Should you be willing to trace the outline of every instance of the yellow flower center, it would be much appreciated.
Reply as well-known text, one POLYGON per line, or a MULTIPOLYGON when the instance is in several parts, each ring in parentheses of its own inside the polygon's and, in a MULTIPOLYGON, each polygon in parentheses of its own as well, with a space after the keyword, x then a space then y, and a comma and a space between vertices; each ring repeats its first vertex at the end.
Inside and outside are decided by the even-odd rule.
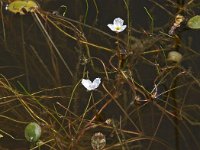
POLYGON ((117 30, 120 30, 122 28, 118 26, 114 28, 117 30))

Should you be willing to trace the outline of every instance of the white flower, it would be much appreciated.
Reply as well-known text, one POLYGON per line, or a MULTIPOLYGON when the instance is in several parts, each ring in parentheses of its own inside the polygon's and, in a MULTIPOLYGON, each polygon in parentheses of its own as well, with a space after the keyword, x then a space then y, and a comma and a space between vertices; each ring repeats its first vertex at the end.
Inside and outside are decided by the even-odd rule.
POLYGON ((125 21, 120 18, 115 18, 113 22, 113 24, 108 24, 107 26, 113 31, 118 33, 123 31, 123 29, 124 31, 127 26, 122 24, 125 23, 123 22, 125 21))
POLYGON ((101 82, 101 78, 97 78, 92 82, 88 79, 82 79, 82 81, 81 82, 84 87, 89 91, 94 90, 99 86, 101 82))

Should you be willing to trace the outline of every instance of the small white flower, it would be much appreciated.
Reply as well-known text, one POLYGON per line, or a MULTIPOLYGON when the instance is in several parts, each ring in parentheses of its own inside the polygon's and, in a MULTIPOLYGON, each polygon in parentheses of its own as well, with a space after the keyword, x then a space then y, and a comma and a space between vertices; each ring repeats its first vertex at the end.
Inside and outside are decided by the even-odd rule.
POLYGON ((123 31, 123 29, 124 31, 127 26, 122 24, 125 23, 123 22, 125 21, 120 18, 115 18, 113 22, 113 24, 108 24, 107 26, 113 31, 118 33, 123 31))
POLYGON ((97 78, 92 82, 88 79, 82 79, 82 81, 81 82, 84 87, 89 91, 94 90, 99 86, 101 82, 101 78, 97 78))

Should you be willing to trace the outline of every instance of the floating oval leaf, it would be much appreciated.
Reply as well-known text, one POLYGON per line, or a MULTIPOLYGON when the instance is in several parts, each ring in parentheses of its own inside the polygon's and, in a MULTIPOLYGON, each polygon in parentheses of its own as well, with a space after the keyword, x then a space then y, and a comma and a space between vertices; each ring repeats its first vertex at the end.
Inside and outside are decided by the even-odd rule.
POLYGON ((25 1, 15 1, 11 3, 5 8, 11 12, 16 14, 17 13, 24 14, 23 10, 22 12, 23 7, 25 7, 26 3, 25 1))
POLYGON ((34 12, 39 6, 35 1, 31 0, 17 0, 15 1, 14 1, 9 4, 7 4, 9 5, 5 8, 11 12, 17 14, 15 13, 19 13, 21 15, 25 15, 26 12, 34 12))
POLYGON ((192 29, 200 29, 200 15, 197 15, 189 19, 188 23, 187 21, 187 26, 192 29))
POLYGON ((34 12, 35 9, 39 7, 39 4, 36 2, 32 0, 28 0, 30 1, 27 1, 27 4, 25 8, 28 12, 31 11, 29 12, 34 12))
POLYGON ((30 142, 34 142, 38 141, 41 135, 41 128, 37 123, 33 122, 32 122, 28 124, 25 129, 25 138, 28 139, 26 140, 30 142))

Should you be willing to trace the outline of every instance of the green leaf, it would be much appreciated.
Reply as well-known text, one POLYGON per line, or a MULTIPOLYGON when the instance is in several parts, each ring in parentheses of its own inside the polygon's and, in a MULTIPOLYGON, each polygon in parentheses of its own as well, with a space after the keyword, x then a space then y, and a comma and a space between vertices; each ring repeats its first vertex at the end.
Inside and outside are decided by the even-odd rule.
POLYGON ((32 122, 28 124, 25 129, 25 138, 28 139, 26 140, 30 142, 34 142, 38 141, 41 135, 41 128, 37 123, 33 122, 32 122))
POLYGON ((192 29, 200 29, 200 15, 197 15, 189 19, 188 23, 187 21, 187 26, 192 29))
POLYGON ((17 0, 12 2, 5 8, 11 12, 17 14, 15 13, 19 13, 21 15, 25 15, 24 9, 26 12, 35 12, 33 11, 39 7, 39 5, 37 4, 38 3, 32 0, 17 0))

